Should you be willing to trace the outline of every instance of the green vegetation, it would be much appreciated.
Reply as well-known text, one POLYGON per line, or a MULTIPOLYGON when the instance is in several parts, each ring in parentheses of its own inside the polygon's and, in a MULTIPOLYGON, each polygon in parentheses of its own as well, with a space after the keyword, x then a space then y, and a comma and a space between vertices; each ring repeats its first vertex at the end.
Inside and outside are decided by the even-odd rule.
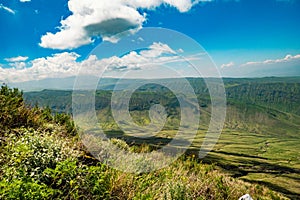
MULTIPOLYGON (((247 192, 255 199, 285 199, 282 195, 258 184, 247 183, 241 180, 235 179, 223 173, 218 166, 211 164, 205 164, 195 158, 195 154, 191 153, 182 157, 168 167, 154 172, 136 175, 117 171, 99 162, 90 156, 79 140, 71 118, 65 114, 53 114, 49 108, 30 108, 25 105, 21 92, 16 89, 10 89, 6 86, 2 86, 0 102, 1 108, 0 117, 1 121, 0 138, 0 199, 237 199, 247 192)), ((130 145, 118 139, 111 139, 115 144, 130 151, 143 152, 151 150, 150 146, 145 144, 141 145, 135 144, 130 145)))
MULTIPOLYGON (((300 147, 300 115, 299 111, 300 105, 300 77, 288 77, 282 78, 269 77, 265 78, 224 78, 227 97, 227 116, 224 129, 218 143, 213 150, 202 162, 207 163, 214 163, 222 168, 226 174, 250 182, 256 182, 265 185, 294 199, 300 195, 300 159, 299 155, 300 147)), ((109 79, 104 81, 102 85, 96 93, 96 109, 100 124, 110 138, 118 138, 124 140, 131 145, 139 145, 146 143, 155 148, 168 143, 175 134, 180 122, 180 111, 178 102, 174 95, 166 88, 159 85, 149 84, 138 89, 130 100, 130 113, 136 123, 144 126, 149 123, 148 111, 151 105, 159 103, 165 106, 168 115, 167 122, 162 131, 154 137, 144 139, 134 138, 122 132, 114 121, 111 112, 110 105, 111 91, 118 79, 109 79)), ((53 111, 71 113, 71 91, 65 91, 43 90, 45 91, 25 93, 26 102, 32 105, 37 103, 41 106, 50 106, 53 111)), ((194 88, 198 98, 201 110, 200 127, 199 132, 190 150, 192 152, 197 152, 202 143, 210 118, 211 108, 209 94, 203 79, 189 78, 188 80, 194 88)), ((135 81, 144 82, 140 80, 121 80, 124 84, 123 88, 135 81)), ((176 84, 176 79, 167 79, 163 81, 169 84, 176 84)))

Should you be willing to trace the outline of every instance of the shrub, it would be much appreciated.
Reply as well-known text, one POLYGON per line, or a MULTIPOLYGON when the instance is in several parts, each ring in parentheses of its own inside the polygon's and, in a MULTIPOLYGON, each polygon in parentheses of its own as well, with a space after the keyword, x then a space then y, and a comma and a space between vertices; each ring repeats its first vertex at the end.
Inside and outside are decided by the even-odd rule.
POLYGON ((44 175, 49 178, 49 184, 52 188, 59 189, 61 194, 60 196, 69 199, 108 199, 110 196, 110 186, 111 188, 110 174, 104 165, 93 166, 89 166, 83 165, 74 161, 68 159, 58 163, 55 169, 48 168, 44 171, 44 175))
POLYGON ((6 144, 7 145, 3 147, 5 154, 1 156, 3 165, 2 170, 3 168, 8 180, 15 178, 19 178, 22 176, 28 176, 38 180, 42 179, 41 173, 47 168, 55 168, 56 164, 61 161, 65 160, 67 158, 71 158, 75 159, 80 154, 67 139, 63 140, 57 136, 49 133, 41 133, 37 131, 33 130, 24 129, 20 129, 19 132, 23 137, 19 137, 15 135, 10 135, 7 140, 6 144), (16 169, 15 171, 11 171, 8 169, 16 169))
POLYGON ((0 181, 0 199, 12 199, 10 200, 19 199, 37 200, 42 199, 52 199, 57 193, 58 192, 44 184, 40 184, 36 182, 31 180, 26 180, 28 181, 14 179, 10 181, 8 181, 4 180, 0 181))
POLYGON ((8 88, 5 84, 1 86, 0 95, 0 133, 10 129, 19 127, 23 126, 24 127, 35 127, 37 128, 41 124, 39 115, 40 113, 39 109, 28 109, 25 105, 23 98, 23 93, 17 89, 16 88, 12 89, 8 88))
POLYGON ((77 133, 76 128, 74 122, 71 117, 70 115, 63 113, 56 113, 54 116, 54 122, 60 125, 65 127, 66 131, 73 136, 75 136, 77 133))
POLYGON ((1 165, 0 172, 1 176, 0 183, 0 199, 51 199, 55 198, 74 199, 108 199, 110 195, 112 169, 110 171, 106 166, 99 163, 95 166, 90 166, 84 165, 77 160, 82 152, 78 151, 71 141, 56 134, 37 132, 39 131, 24 129, 19 130, 21 132, 21 137, 16 135, 10 135, 0 155, 1 165))

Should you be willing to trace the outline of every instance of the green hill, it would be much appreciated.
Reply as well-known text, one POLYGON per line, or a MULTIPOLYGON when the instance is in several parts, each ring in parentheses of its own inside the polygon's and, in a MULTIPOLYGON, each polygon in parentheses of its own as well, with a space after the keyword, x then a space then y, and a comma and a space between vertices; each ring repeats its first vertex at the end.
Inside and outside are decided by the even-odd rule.
MULTIPOLYGON (((195 159, 194 155, 182 157, 166 168, 153 172, 136 175, 115 170, 93 158, 86 152, 77 135, 70 117, 65 114, 58 114, 52 115, 50 109, 31 108, 25 105, 21 92, 16 89, 11 89, 2 85, 0 92, 0 126, 0 199, 129 199, 236 199, 246 193, 250 193, 254 199, 285 199, 282 195, 258 184, 251 184, 230 177, 225 174, 215 165, 204 164, 195 159)), ((123 140, 112 139, 112 141, 128 151, 141 152, 146 152, 150 150, 150 146, 128 146, 123 140)))
MULTIPOLYGON (((300 195, 300 164, 299 160, 300 142, 300 117, 299 113, 300 103, 300 77, 281 78, 269 77, 268 78, 236 79, 224 78, 227 98, 227 115, 225 125, 221 136, 213 151, 200 162, 219 165, 225 174, 250 182, 260 183, 280 192, 293 199, 300 195)), ((154 137, 145 139, 133 138, 121 131, 113 119, 110 106, 111 90, 116 80, 106 81, 105 90, 97 90, 96 95, 96 107, 99 122, 110 138, 124 139, 130 146, 146 144, 155 149, 169 142, 175 134, 180 122, 179 104, 175 96, 166 88, 156 84, 148 84, 138 89, 130 99, 130 113, 136 123, 143 125, 149 124, 148 110, 152 105, 159 103, 165 107, 168 115, 167 122, 162 131, 154 137)), ((201 110, 200 127, 198 134, 188 152, 192 155, 197 154, 201 145, 210 120, 211 106, 208 90, 203 79, 189 78, 189 81, 197 94, 201 110)), ((37 103, 41 106, 48 106, 55 111, 71 113, 71 101, 72 91, 45 90, 38 92, 25 93, 26 102, 33 105, 37 103)), ((143 80, 124 80, 124 89, 132 82, 143 82, 143 80)), ((176 84, 176 79, 159 80, 172 84, 176 84)))

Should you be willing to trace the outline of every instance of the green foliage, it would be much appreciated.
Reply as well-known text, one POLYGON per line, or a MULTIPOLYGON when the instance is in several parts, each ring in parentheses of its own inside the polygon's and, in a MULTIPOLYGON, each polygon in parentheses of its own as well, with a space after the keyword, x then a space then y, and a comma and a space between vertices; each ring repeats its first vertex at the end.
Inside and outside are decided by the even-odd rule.
POLYGON ((74 122, 71 117, 70 115, 63 113, 56 113, 54 116, 54 122, 62 126, 64 126, 68 133, 74 136, 77 134, 76 128, 74 122))
MULTIPOLYGON (((47 107, 43 109, 35 108, 30 109, 25 106, 22 93, 16 89, 12 90, 3 85, 1 90, 0 125, 3 129, 0 147, 0 199, 237 199, 245 193, 250 193, 254 199, 283 199, 282 195, 272 191, 265 187, 247 183, 230 177, 224 174, 216 166, 199 163, 195 157, 183 157, 163 169, 154 172, 135 175, 114 170, 107 166, 88 156, 77 137, 72 137, 75 133, 74 125, 71 117, 66 114, 58 114, 54 115, 51 109, 47 107)), ((153 150, 151 146, 146 144, 138 144, 129 147, 125 141, 118 139, 112 139, 112 143, 124 149, 135 152, 149 152, 153 150)), ((140 99, 134 102, 134 109, 139 109, 139 104, 144 95, 148 98, 152 90, 145 90, 145 94, 136 94, 140 99)), ((153 163, 141 161, 141 171, 153 163)), ((167 95, 167 101, 160 99, 166 106, 173 97, 167 95)), ((157 158, 166 159, 167 155, 159 154, 157 158)), ((177 110, 172 108, 173 115, 177 115, 177 110)), ((170 103, 175 105, 175 100, 170 103)))
POLYGON ((10 134, 6 139, 6 141, 2 148, 0 156, 0 172, 1 176, 0 181, 0 199, 63 199, 106 199, 110 196, 111 178, 113 174, 106 166, 100 164, 95 166, 88 166, 79 162, 79 158, 84 152, 79 151, 71 139, 65 138, 61 135, 45 132, 44 133, 31 129, 22 128, 18 130, 18 134, 10 134))
POLYGON ((19 199, 30 200, 51 199, 54 197, 57 192, 57 191, 51 188, 44 184, 40 184, 31 180, 26 180, 26 181, 14 179, 10 181, 8 181, 4 180, 0 181, 0 199, 5 199, 12 200, 19 199))
POLYGON ((49 106, 45 107, 42 111, 42 118, 47 121, 52 121, 53 119, 52 111, 51 110, 49 106))
POLYGON ((52 135, 48 133, 41 133, 33 130, 21 129, 20 128, 19 133, 23 136, 21 137, 12 134, 6 139, 6 143, 3 149, 6 154, 5 156, 1 156, 1 162, 3 166, 2 168, 7 179, 16 178, 23 176, 28 176, 33 178, 36 180, 42 180, 41 173, 47 168, 51 168, 55 167, 57 163, 64 160, 69 157, 74 157, 78 156, 78 152, 72 146, 70 141, 66 140, 60 140, 57 135, 52 135), (11 168, 17 169, 17 171, 10 171, 11 168))
POLYGON ((129 146, 125 141, 119 139, 113 138, 109 141, 111 141, 111 143, 115 145, 119 148, 125 150, 129 150, 130 147, 129 146))
POLYGON ((23 93, 17 89, 16 88, 12 89, 8 88, 5 84, 1 86, 0 95, 0 135, 7 130, 14 128, 23 126, 26 127, 37 127, 41 124, 39 118, 39 109, 27 109, 24 102, 23 97, 22 98, 23 93))
POLYGON ((170 198, 175 200, 176 199, 186 200, 190 198, 187 197, 188 191, 187 193, 187 189, 185 185, 177 184, 173 185, 173 183, 170 187, 169 191, 170 195, 170 198))
POLYGON ((57 164, 55 169, 48 168, 44 172, 44 176, 48 177, 48 184, 53 188, 58 188, 61 194, 60 196, 69 199, 82 199, 80 198, 89 199, 108 199, 110 195, 110 188, 111 184, 110 179, 110 174, 104 171, 107 169, 102 165, 98 166, 91 166, 89 167, 76 162, 68 159, 57 164))
POLYGON ((253 104, 260 105, 269 108, 281 110, 281 111, 294 113, 300 115, 300 82, 292 83, 258 83, 250 82, 252 83, 242 84, 227 88, 227 96, 231 102, 238 101, 253 104))
POLYGON ((21 127, 30 128, 36 128, 34 129, 40 128, 46 123, 55 123, 61 125, 69 135, 75 136, 77 133, 76 128, 72 119, 69 114, 61 113, 56 113, 54 116, 49 106, 44 107, 46 108, 41 109, 36 106, 31 108, 25 104, 23 97, 23 92, 18 90, 17 88, 11 89, 6 85, 2 85, 0 92, 0 136, 4 136, 6 132, 10 132, 13 129, 21 127))
MULTIPOLYGON (((286 77, 282 78, 272 77, 265 78, 224 78, 223 81, 225 86, 227 98, 227 112, 223 132, 213 152, 206 157, 205 162, 215 162, 229 173, 249 181, 257 181, 270 186, 277 191, 281 191, 292 197, 300 195, 299 171, 300 167, 299 156, 300 101, 300 77, 286 77)), ((130 100, 130 114, 134 122, 142 126, 149 124, 150 120, 148 111, 151 106, 158 103, 165 106, 168 117, 163 130, 154 137, 143 139, 131 137, 122 132, 114 120, 110 109, 110 100, 116 80, 111 80, 106 87, 99 88, 95 96, 97 115, 100 124, 109 138, 116 138, 123 139, 131 145, 130 149, 134 152, 145 152, 152 151, 152 147, 158 148, 166 144, 175 136, 180 124, 180 109, 178 101, 172 92, 165 87, 155 84, 147 84, 135 91, 130 100), (144 142, 152 146, 148 149, 142 146, 144 142)), ((188 78, 198 98, 201 112, 199 133, 194 141, 192 148, 199 149, 203 141, 204 134, 207 130, 211 115, 211 104, 208 89, 203 78, 188 78)), ((31 92, 25 94, 27 102, 33 102, 37 100, 42 107, 48 105, 57 112, 71 112, 71 91, 56 91, 47 90, 39 92, 31 92)), ((161 80, 170 84, 176 84, 177 79, 161 80)), ((137 82, 143 80, 126 80, 124 85, 137 82)), ((208 80, 213 83, 213 79, 208 80)))

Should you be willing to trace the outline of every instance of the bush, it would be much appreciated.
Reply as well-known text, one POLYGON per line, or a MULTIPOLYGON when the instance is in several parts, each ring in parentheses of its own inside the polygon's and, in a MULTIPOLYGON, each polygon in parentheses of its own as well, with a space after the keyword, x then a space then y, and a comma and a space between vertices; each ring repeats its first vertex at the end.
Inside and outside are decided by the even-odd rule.
POLYGON ((12 199, 10 200, 21 199, 35 200, 44 199, 52 199, 55 195, 57 192, 51 188, 44 184, 40 184, 36 182, 29 180, 26 181, 14 179, 10 181, 8 181, 4 180, 0 181, 0 199, 12 199))
POLYGON ((0 137, 4 137, 6 132, 11 132, 13 129, 22 127, 29 128, 39 129, 45 126, 44 125, 49 123, 56 124, 62 127, 64 130, 63 132, 69 134, 67 135, 75 136, 77 133, 75 125, 70 115, 63 113, 57 113, 53 116, 51 109, 48 107, 43 108, 43 109, 36 107, 31 108, 26 105, 23 98, 23 92, 18 90, 17 88, 12 89, 5 85, 2 85, 0 92, 0 137))
POLYGON ((28 176, 33 178, 36 180, 42 180, 42 172, 47 168, 55 168, 57 163, 64 160, 68 158, 76 159, 79 155, 79 151, 75 150, 75 148, 69 140, 65 139, 63 140, 59 137, 55 135, 48 133, 41 133, 37 131, 33 130, 24 129, 20 129, 19 132, 23 137, 19 137, 16 135, 10 135, 7 140, 6 144, 3 148, 5 154, 0 157, 2 161, 4 173, 8 180, 15 178, 21 178, 21 176, 28 176), (11 171, 8 169, 15 169, 15 171, 11 171))
POLYGON ((27 127, 33 127, 38 128, 41 123, 39 113, 40 115, 40 110, 36 108, 37 109, 30 109, 26 108, 23 98, 23 93, 17 89, 16 88, 12 89, 8 88, 5 84, 1 86, 0 95, 0 130, 3 135, 4 130, 8 130, 13 128, 22 127, 20 126, 27 127))
POLYGON ((75 136, 77 133, 76 128, 74 122, 71 117, 70 115, 63 113, 56 113, 54 116, 54 122, 60 125, 65 127, 66 131, 73 136, 75 136))
POLYGON ((94 166, 89 167, 68 159, 57 164, 56 169, 51 169, 49 168, 44 171, 45 176, 50 177, 50 186, 53 188, 58 188, 64 198, 69 199, 108 199, 110 196, 110 189, 111 185, 110 176, 104 165, 94 166))
POLYGON ((0 199, 51 199, 55 198, 62 199, 108 199, 110 195, 111 179, 112 171, 100 163, 95 166, 89 166, 82 164, 77 160, 82 152, 77 150, 73 143, 66 138, 62 138, 59 134, 43 133, 33 130, 24 129, 19 129, 20 136, 10 134, 0 156, 1 165, 0 170, 1 177, 0 182, 0 199))

